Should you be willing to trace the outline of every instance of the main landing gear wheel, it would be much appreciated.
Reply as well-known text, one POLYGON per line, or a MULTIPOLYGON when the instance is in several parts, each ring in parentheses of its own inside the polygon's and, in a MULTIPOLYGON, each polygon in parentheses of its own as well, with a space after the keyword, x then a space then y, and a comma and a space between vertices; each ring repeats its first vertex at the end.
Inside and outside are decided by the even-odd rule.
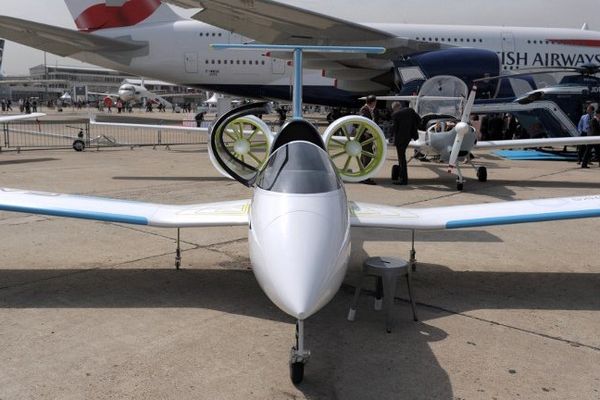
POLYGON ((399 165, 394 165, 392 166, 391 177, 393 181, 397 181, 399 179, 400 169, 399 165))
POLYGON ((228 150, 235 158, 252 167, 259 169, 263 164, 268 154, 271 142, 271 133, 267 125, 261 120, 254 116, 245 116, 236 119, 229 123, 223 130, 223 142, 228 150))
POLYGON ((487 180, 487 168, 485 167, 479 167, 477 170, 477 177, 480 182, 486 182, 487 180))
POLYGON ((464 183, 462 182, 457 182, 457 189, 458 191, 462 191, 464 187, 464 183))
POLYGON ((301 362, 290 363, 290 375, 292 383, 296 385, 301 383, 303 381, 304 373, 304 366, 305 364, 301 362))
POLYGON ((384 135, 380 128, 372 121, 366 118, 358 116, 347 116, 334 121, 324 132, 323 137, 327 150, 341 177, 347 182, 359 182, 376 175, 385 162, 387 151, 387 143, 384 135))
POLYGON ((80 152, 84 150, 85 148, 85 144, 83 140, 75 140, 72 145, 72 147, 75 151, 80 152))

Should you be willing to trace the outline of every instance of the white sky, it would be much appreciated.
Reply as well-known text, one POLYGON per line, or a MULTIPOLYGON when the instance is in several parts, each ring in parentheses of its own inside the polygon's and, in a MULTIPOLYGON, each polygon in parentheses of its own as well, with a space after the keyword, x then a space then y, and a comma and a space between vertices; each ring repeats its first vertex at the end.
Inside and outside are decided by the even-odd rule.
MULTIPOLYGON (((280 1, 346 19, 368 22, 393 22, 416 23, 499 25, 579 28, 586 21, 592 30, 600 30, 600 4, 597 0, 405 0, 282 0, 280 1)), ((63 0, 0 0, 0 14, 75 29, 74 23, 63 0)), ((7 42, 2 69, 7 75, 26 75, 30 67, 43 63, 43 53, 11 42, 7 42)), ((48 64, 73 65, 81 65, 77 60, 61 58, 48 54, 48 64)))

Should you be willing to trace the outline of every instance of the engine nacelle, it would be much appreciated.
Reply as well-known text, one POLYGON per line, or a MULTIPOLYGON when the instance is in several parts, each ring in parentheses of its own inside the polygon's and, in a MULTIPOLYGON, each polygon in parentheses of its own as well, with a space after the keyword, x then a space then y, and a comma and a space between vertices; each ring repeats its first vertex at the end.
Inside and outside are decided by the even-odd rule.
MULTIPOLYGON (((500 59, 496 53, 488 50, 469 48, 451 48, 440 50, 427 52, 411 56, 401 61, 394 62, 402 78, 402 69, 413 67, 419 67, 424 77, 420 80, 414 80, 414 74, 411 74, 412 77, 402 83, 401 94, 411 94, 416 89, 415 84, 419 85, 425 80, 432 77, 440 75, 449 75, 458 77, 466 83, 469 87, 473 85, 473 80, 483 78, 487 76, 496 76, 500 75, 500 59)), ((493 96, 496 92, 499 81, 494 80, 489 82, 481 81, 477 83, 478 89, 478 94, 488 93, 493 96)))
POLYGON ((260 103, 241 107, 223 115, 215 124, 210 133, 208 148, 210 159, 213 165, 223 176, 237 180, 246 185, 250 184, 268 157, 274 138, 274 134, 264 121, 252 114, 261 111, 267 107, 266 103, 260 103))
POLYGON ((385 162, 387 153, 387 142, 382 130, 377 124, 365 117, 351 115, 336 120, 323 132, 323 138, 326 148, 342 179, 348 182, 359 182, 375 176, 379 171, 385 162))

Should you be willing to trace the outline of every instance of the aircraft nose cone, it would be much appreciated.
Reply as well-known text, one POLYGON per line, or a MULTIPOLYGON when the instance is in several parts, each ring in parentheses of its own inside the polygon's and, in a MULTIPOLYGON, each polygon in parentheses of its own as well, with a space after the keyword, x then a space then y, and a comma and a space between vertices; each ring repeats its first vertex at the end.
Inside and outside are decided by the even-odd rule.
POLYGON ((470 128, 468 124, 464 122, 458 122, 455 127, 455 129, 458 134, 465 135, 468 133, 470 128))
POLYGON ((260 233, 259 254, 254 254, 251 245, 251 254, 258 262, 253 259, 254 272, 261 286, 270 299, 285 312, 298 319, 304 319, 315 313, 331 299, 338 290, 344 277, 349 254, 349 242, 346 228, 330 218, 312 212, 296 211, 277 218, 260 233))

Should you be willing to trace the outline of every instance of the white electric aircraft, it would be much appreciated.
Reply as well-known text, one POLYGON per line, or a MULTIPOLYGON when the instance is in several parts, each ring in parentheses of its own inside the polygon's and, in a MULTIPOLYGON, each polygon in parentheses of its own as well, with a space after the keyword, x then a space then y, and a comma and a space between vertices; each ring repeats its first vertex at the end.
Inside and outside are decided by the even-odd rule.
MULTIPOLYGON (((179 228, 243 225, 248 226, 250 257, 256 279, 269 298, 283 311, 297 319, 297 343, 292 349, 290 362, 292 382, 299 383, 303 380, 304 366, 310 355, 304 344, 304 321, 329 302, 337 292, 345 276, 350 254, 350 227, 372 227, 417 230, 449 229, 579 218, 600 217, 600 195, 430 208, 405 208, 348 201, 343 182, 358 177, 340 173, 327 152, 325 143, 331 138, 323 137, 313 125, 301 118, 301 73, 296 75, 294 91, 294 116, 273 139, 268 149, 268 157, 264 163, 249 156, 249 137, 255 134, 239 127, 238 119, 257 113, 268 113, 268 103, 253 104, 241 107, 222 116, 212 129, 209 151, 223 170, 243 184, 255 188, 251 199, 192 205, 168 205, 4 188, 0 190, 0 210, 143 225, 177 229, 178 244, 176 254, 176 263, 180 261, 179 228)), ((363 146, 384 146, 382 130, 365 118, 355 117, 360 131, 348 136, 344 145, 350 149, 364 179, 377 173, 383 164, 381 159, 371 158, 367 166, 362 164, 361 155, 370 152, 363 146), (378 134, 370 140, 359 141, 367 127, 378 134)), ((295 61, 297 70, 301 71, 301 55, 295 61)))
MULTIPOLYGON (((600 33, 583 29, 532 28, 497 26, 422 25, 398 23, 384 24, 361 21, 358 6, 355 21, 349 21, 299 8, 311 6, 314 1, 296 0, 293 5, 267 0, 180 0, 174 2, 189 7, 203 7, 202 11, 176 9, 157 0, 64 0, 79 31, 0 15, 0 37, 42 50, 109 68, 179 84, 243 97, 289 99, 289 85, 292 69, 286 59, 287 55, 260 51, 224 54, 211 49, 209 44, 217 41, 227 43, 276 43, 384 46, 389 50, 384 56, 313 54, 305 63, 305 102, 337 106, 356 105, 356 98, 369 93, 384 94, 437 75, 459 76, 469 82, 477 78, 500 75, 524 68, 575 66, 593 62, 600 63, 600 33)), ((494 94, 497 81, 493 81, 488 91, 494 94)), ((381 10, 389 14, 389 7, 381 10)))

